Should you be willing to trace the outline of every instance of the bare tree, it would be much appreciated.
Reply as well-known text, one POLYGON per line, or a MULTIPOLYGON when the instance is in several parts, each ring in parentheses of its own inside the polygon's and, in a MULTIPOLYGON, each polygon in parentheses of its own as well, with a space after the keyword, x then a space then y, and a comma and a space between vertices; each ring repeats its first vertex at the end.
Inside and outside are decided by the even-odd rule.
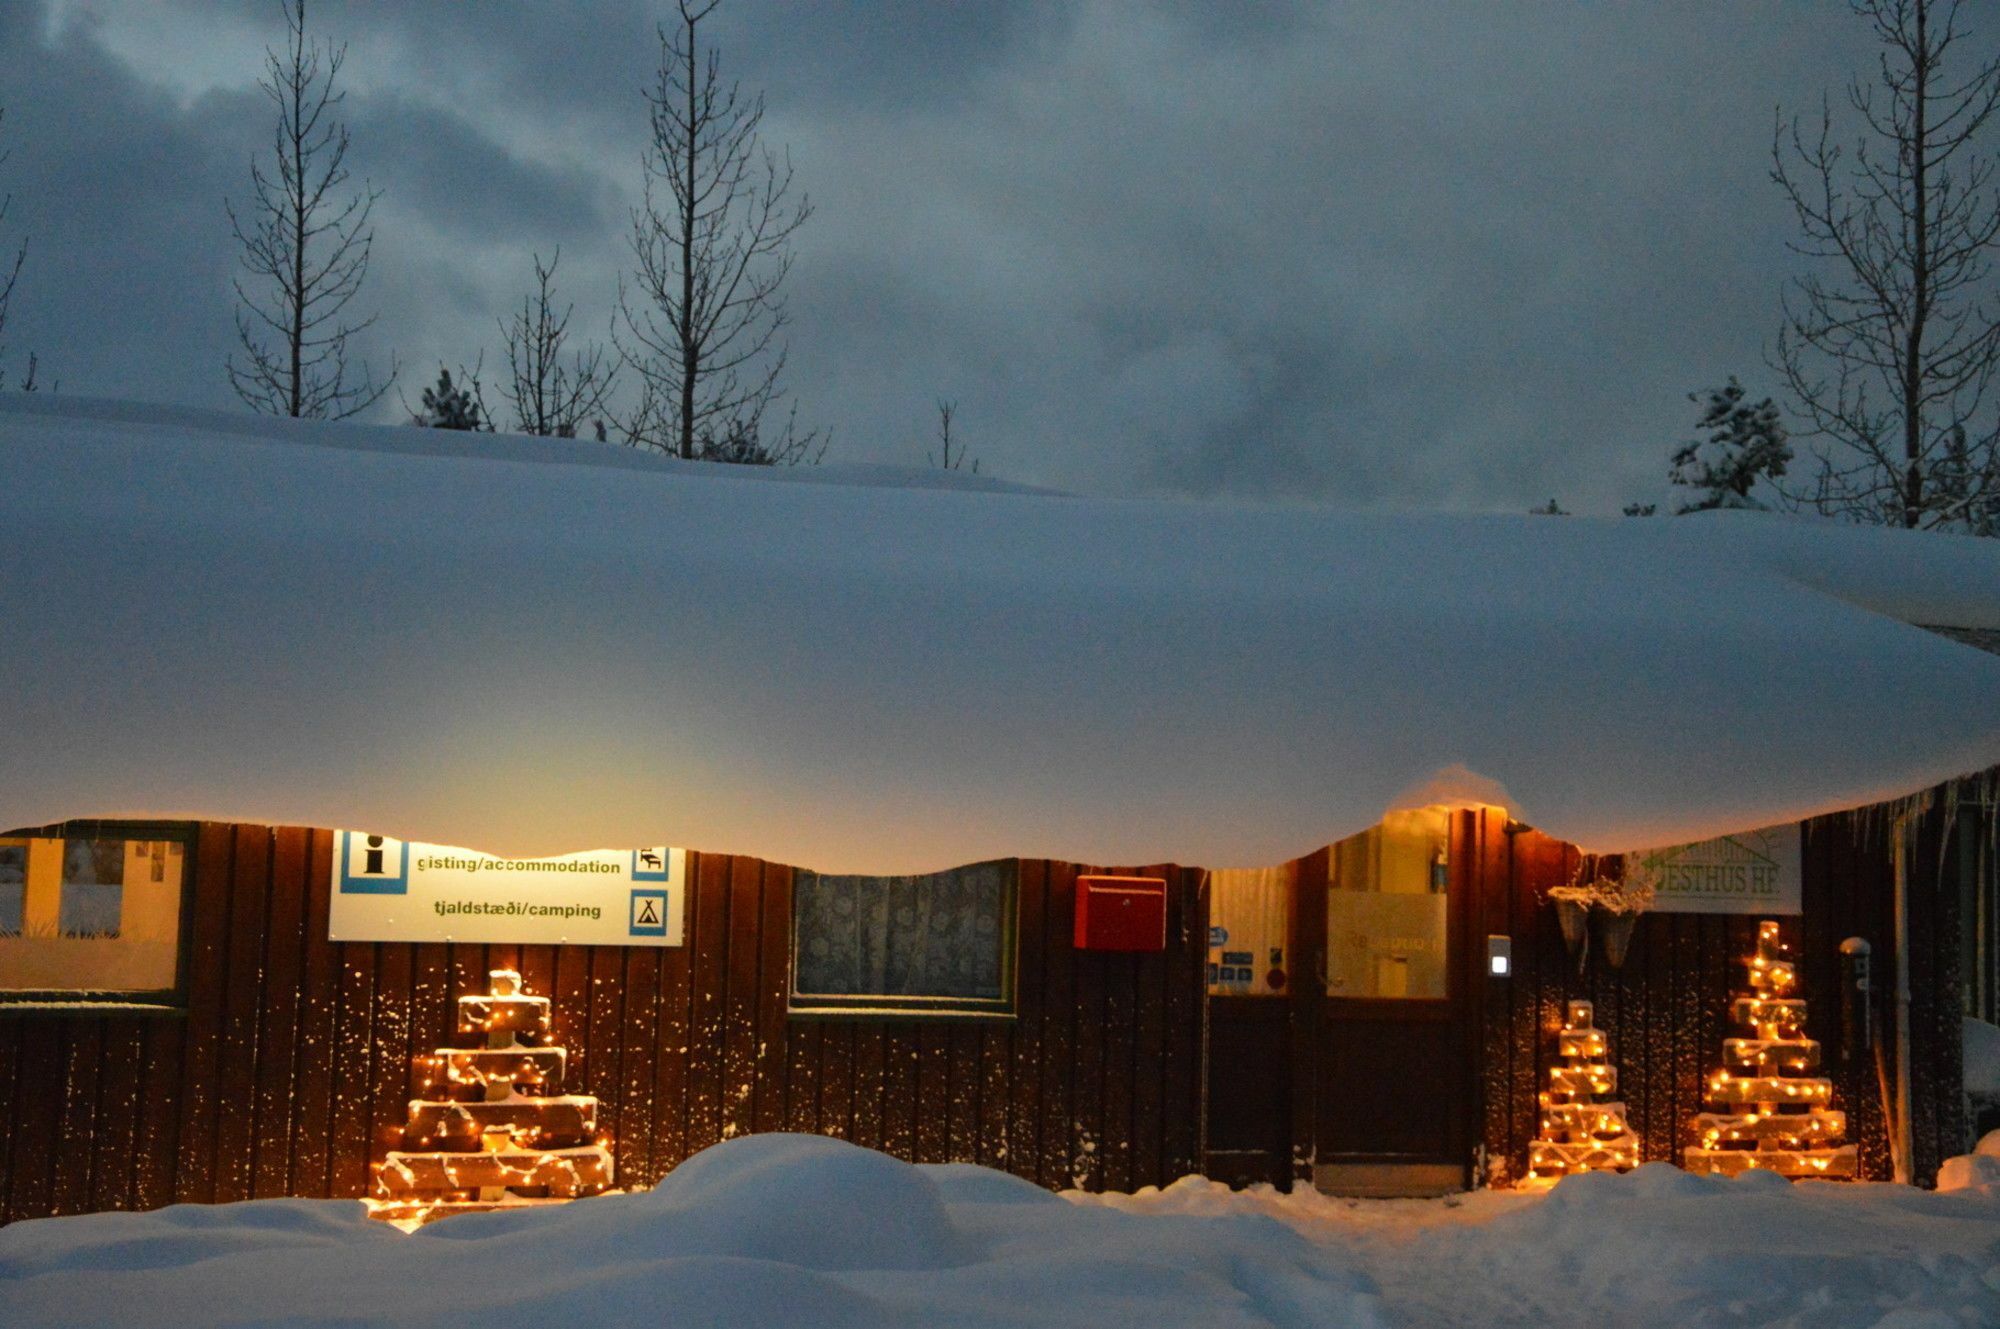
MULTIPOLYGON (((4 270, 4 279, 0 279, 0 335, 3 337, 11 306, 11 299, 25 261, 28 241, 24 238, 15 251, 10 264, 0 258, 0 270, 4 270)), ((24 391, 35 391, 36 361, 31 353, 28 367, 22 385, 24 391)), ((0 198, 0 224, 4 222, 12 203, 12 193, 0 198)), ((4 164, 11 156, 11 150, 0 151, 0 164, 4 164)), ((5 110, 0 108, 0 122, 4 122, 5 110)), ((0 354, 4 353, 4 343, 0 343, 0 354)))
POLYGON ((289 39, 282 48, 267 48, 266 76, 258 84, 277 108, 274 178, 252 161, 253 200, 246 219, 225 203, 246 272, 261 291, 255 295, 237 278, 237 329, 246 364, 231 356, 226 366, 232 387, 245 403, 261 413, 343 420, 371 407, 387 390, 397 373, 393 361, 388 378, 376 385, 364 363, 359 384, 349 382, 348 341, 375 322, 375 315, 350 325, 343 313, 363 284, 372 245, 371 210, 380 193, 370 187, 343 199, 349 135, 335 115, 346 93, 333 91, 347 48, 330 48, 305 38, 305 0, 292 0, 285 8, 289 39))
MULTIPOLYGON (((934 454, 927 452, 927 460, 944 470, 955 470, 964 469, 967 458, 963 445, 955 454, 953 450, 952 426, 956 409, 955 401, 938 398, 940 452, 934 454)), ((979 460, 974 458, 969 469, 970 473, 977 474, 979 470, 979 460)))
POLYGON ((699 49, 699 26, 720 0, 678 0, 679 25, 660 28, 661 62, 655 87, 647 93, 653 136, 645 158, 645 202, 633 212, 634 290, 620 289, 619 313, 625 334, 613 333, 623 360, 640 379, 640 406, 621 430, 629 441, 691 458, 791 463, 814 458, 819 432, 797 433, 795 408, 780 431, 766 430, 765 414, 778 399, 787 350, 779 335, 789 320, 780 289, 791 265, 789 240, 812 214, 808 199, 789 202, 793 170, 760 143, 763 96, 744 96, 736 84, 723 85, 716 51, 699 49))
POLYGON ((1794 208, 1804 238, 1792 248, 1816 262, 1815 270, 1792 283, 1773 360, 1795 405, 1811 426, 1819 474, 1792 499, 1850 519, 1911 527, 1988 528, 2000 497, 1999 426, 1989 393, 2000 358, 2000 325, 1990 300, 1991 253, 2000 231, 2000 204, 1989 191, 1995 162, 1975 142, 2000 102, 2000 59, 1987 60, 1966 76, 1948 77, 1944 67, 1965 39, 1958 0, 1856 0, 1882 48, 1874 80, 1852 80, 1847 97, 1862 126, 1850 150, 1837 141, 1832 110, 1824 101, 1816 133, 1781 118, 1774 137, 1772 176, 1794 208))
POLYGON ((606 399, 616 380, 616 364, 607 364, 603 346, 592 342, 563 360, 573 305, 566 305, 559 316, 554 311, 553 275, 561 257, 559 248, 546 268, 535 254, 536 291, 527 297, 510 323, 501 325, 510 378, 500 391, 512 405, 521 432, 539 436, 573 438, 584 418, 604 416, 606 399))

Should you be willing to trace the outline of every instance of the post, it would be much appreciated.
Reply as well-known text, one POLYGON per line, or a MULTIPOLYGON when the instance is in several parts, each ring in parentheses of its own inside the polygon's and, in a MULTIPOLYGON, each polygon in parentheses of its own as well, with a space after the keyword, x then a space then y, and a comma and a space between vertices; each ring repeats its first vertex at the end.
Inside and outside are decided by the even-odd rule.
POLYGON ((1911 1075, 1908 898, 1909 873, 1908 814, 1902 814, 1894 821, 1891 838, 1895 948, 1895 993, 1894 1010, 1896 1051, 1894 1102, 1891 1116, 1889 1138, 1894 1181, 1903 1184, 1913 1184, 1913 1139, 1911 1123, 1911 1075))

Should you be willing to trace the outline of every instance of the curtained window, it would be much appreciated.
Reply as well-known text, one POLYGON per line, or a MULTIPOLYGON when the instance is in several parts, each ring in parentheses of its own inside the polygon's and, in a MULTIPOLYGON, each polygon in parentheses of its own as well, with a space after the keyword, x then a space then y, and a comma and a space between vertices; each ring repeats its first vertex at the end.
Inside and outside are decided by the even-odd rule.
POLYGON ((798 1013, 963 1014, 1012 1015, 1014 1007, 1014 954, 1019 862, 1003 859, 921 876, 833 876, 801 871, 794 876, 794 955, 791 1009, 798 1013))

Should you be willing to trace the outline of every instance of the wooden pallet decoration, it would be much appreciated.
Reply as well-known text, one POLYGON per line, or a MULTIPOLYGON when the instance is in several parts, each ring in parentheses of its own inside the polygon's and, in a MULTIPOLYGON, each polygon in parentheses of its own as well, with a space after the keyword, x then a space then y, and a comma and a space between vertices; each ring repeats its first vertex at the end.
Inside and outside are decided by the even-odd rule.
POLYGON ((1804 1034, 1807 1003, 1797 996, 1798 979, 1774 920, 1760 922, 1756 953, 1747 959, 1750 993, 1732 999, 1731 1019, 1748 1033, 1724 1041, 1724 1064, 1709 1080, 1707 1097, 1714 1110, 1695 1115, 1692 1123, 1698 1142, 1684 1150, 1683 1162, 1688 1171, 1734 1175, 1757 1168, 1791 1178, 1854 1178, 1858 1171, 1856 1146, 1840 1143, 1846 1132, 1846 1114, 1831 1108, 1833 1082, 1813 1074, 1820 1066, 1820 1045, 1804 1034))
POLYGON ((598 1099, 562 1092, 569 1064, 566 1049, 551 1044, 550 1000, 523 993, 517 971, 492 970, 489 992, 458 998, 458 1033, 483 1039, 481 1047, 439 1049, 413 1059, 420 1095, 410 1102, 401 1150, 392 1151, 375 1167, 374 1195, 367 1201, 371 1216, 408 1227, 455 1214, 559 1203, 608 1190, 614 1179, 612 1155, 597 1129, 598 1099))
POLYGON ((1563 1064, 1550 1067, 1549 1089, 1540 1094, 1540 1137, 1529 1144, 1529 1170, 1523 1184, 1529 1187, 1552 1185, 1566 1175, 1599 1170, 1629 1170, 1638 1164, 1639 1140, 1628 1124, 1626 1103, 1603 1098, 1617 1090, 1617 1071, 1609 1062, 1608 1035, 1594 1027, 1594 1007, 1589 1001, 1570 1001, 1563 1030, 1558 1034, 1558 1054, 1563 1064))

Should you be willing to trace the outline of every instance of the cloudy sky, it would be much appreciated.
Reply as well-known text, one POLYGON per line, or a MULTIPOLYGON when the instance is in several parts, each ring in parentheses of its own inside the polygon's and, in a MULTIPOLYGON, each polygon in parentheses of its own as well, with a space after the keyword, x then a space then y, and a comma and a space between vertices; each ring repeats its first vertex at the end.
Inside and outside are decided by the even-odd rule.
MULTIPOLYGON (((796 238, 789 382, 804 421, 834 429, 833 459, 924 462, 939 395, 958 401, 956 434, 994 475, 1080 491, 1516 511, 1554 495, 1583 513, 1663 497, 1667 455, 1692 424, 1686 393, 1737 372, 1758 396, 1776 389, 1762 356, 1775 331, 1791 217, 1767 177, 1774 108, 1810 108, 1873 55, 1844 4, 1750 0, 1608 4, 1039 0, 728 0, 709 25, 726 73, 767 96, 766 141, 787 149, 816 214, 796 238)), ((349 48, 343 75, 354 173, 380 188, 374 263, 355 309, 381 316, 359 347, 377 366, 399 357, 410 401, 439 365, 499 355, 496 324, 531 281, 530 255, 562 249, 560 280, 582 330, 602 336, 625 268, 663 1, 315 0, 309 30, 349 48)), ((32 349, 63 392, 228 407, 235 251, 222 201, 246 196, 250 161, 268 149, 272 112, 256 87, 265 45, 283 34, 276 0, 0 0, 0 94, 12 206, 0 238, 31 245, 6 337, 10 370, 32 349)))

